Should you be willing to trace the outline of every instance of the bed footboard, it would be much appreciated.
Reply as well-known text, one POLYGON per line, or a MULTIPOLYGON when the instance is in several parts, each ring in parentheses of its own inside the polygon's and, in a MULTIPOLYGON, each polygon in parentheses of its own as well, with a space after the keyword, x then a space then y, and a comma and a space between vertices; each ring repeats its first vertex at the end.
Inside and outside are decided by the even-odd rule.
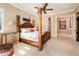
POLYGON ((43 36, 42 35, 43 44, 50 39, 50 32, 45 32, 43 36))
POLYGON ((20 38, 20 42, 23 42, 33 46, 37 46, 38 48, 38 42, 33 41, 24 39, 22 38, 20 38))

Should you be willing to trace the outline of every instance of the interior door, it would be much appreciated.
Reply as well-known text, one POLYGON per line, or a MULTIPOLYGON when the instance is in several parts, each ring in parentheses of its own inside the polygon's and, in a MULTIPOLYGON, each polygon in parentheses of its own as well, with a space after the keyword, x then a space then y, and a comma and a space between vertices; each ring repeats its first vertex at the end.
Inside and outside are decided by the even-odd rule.
POLYGON ((79 41, 79 11, 76 15, 76 41, 79 41))

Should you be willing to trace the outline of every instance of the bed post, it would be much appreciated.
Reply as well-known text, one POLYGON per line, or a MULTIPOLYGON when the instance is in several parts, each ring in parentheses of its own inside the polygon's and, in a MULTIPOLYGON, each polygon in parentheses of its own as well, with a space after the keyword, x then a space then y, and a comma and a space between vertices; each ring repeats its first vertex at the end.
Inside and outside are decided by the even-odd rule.
POLYGON ((16 22, 17 32, 19 32, 19 28, 20 20, 20 15, 16 15, 16 22))
POLYGON ((38 18, 39 16, 38 21, 38 41, 39 39, 38 44, 39 50, 42 50, 43 46, 42 48, 42 8, 39 8, 38 11, 38 18))
POLYGON ((32 23, 32 24, 35 28, 35 22, 33 18, 32 23))
POLYGON ((51 17, 48 17, 48 28, 49 36, 49 40, 51 37, 51 17))

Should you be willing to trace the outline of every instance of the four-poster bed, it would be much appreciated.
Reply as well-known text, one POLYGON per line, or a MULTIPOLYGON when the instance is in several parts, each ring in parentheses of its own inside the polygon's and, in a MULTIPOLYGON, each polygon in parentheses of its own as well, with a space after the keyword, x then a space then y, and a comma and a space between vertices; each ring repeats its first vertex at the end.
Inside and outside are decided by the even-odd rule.
MULTIPOLYGON (((48 22, 48 31, 47 31, 43 33, 41 32, 43 31, 39 30, 35 33, 38 33, 38 40, 36 41, 32 40, 34 39, 30 39, 22 38, 21 36, 24 35, 29 35, 27 34, 22 34, 21 32, 21 28, 34 28, 34 27, 31 23, 27 22, 24 23, 19 25, 20 26, 16 26, 20 29, 18 31, 20 32, 20 40, 22 42, 27 43, 31 45, 37 46, 40 50, 43 48, 43 44, 48 40, 51 38, 51 29, 50 25, 51 23, 51 19, 49 17, 48 22)), ((34 33, 33 31, 32 33, 34 33)), ((41 23, 41 22, 40 21, 40 23, 41 23)), ((39 25, 40 27, 40 24, 39 25)), ((41 28, 42 30, 42 27, 41 28)), ((39 28, 38 27, 38 29, 39 29, 39 28)))
POLYGON ((37 31, 33 31, 28 33, 22 33, 22 28, 34 28, 34 24, 33 26, 34 22, 34 20, 32 25, 30 22, 26 22, 22 24, 20 24, 20 16, 18 14, 17 19, 17 31, 21 32, 20 33, 20 41, 23 42, 27 43, 31 45, 37 46, 39 49, 40 50, 42 50, 43 46, 43 44, 51 38, 51 18, 49 16, 48 21, 48 31, 44 32, 42 32, 42 10, 43 12, 42 8, 38 8, 38 15, 39 19, 38 17, 38 31, 36 30, 37 31), (25 39, 26 36, 30 38, 26 38, 25 39), (31 38, 29 37, 33 37, 31 38), (34 37, 35 37, 35 38, 34 39, 34 37))

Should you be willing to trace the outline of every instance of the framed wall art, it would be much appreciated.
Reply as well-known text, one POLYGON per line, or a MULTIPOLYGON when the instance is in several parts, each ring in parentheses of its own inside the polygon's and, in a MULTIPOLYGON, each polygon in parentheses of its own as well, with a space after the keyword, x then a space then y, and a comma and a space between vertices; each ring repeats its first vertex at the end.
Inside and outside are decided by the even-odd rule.
POLYGON ((64 19, 63 21, 59 21, 59 29, 66 29, 66 21, 64 19))

